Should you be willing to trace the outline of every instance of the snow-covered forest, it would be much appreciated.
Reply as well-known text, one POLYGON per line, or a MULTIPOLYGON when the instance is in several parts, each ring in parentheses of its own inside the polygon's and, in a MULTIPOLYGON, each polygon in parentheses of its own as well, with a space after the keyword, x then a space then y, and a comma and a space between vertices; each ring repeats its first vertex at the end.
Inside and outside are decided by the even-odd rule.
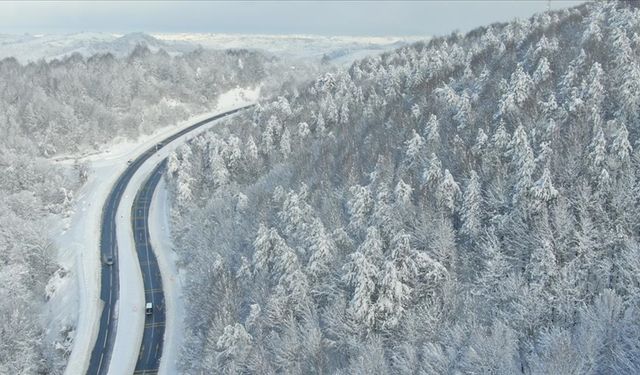
POLYGON ((126 58, 117 58, 110 54, 96 55, 86 58, 77 53, 61 60, 43 61, 21 65, 14 57, 0 60, 0 112, 5 125, 0 130, 0 142, 5 146, 23 153, 48 156, 63 152, 74 152, 85 148, 96 147, 118 136, 132 138, 208 110, 215 106, 217 96, 231 88, 258 85, 272 76, 281 77, 288 67, 280 60, 262 53, 245 50, 214 51, 201 49, 179 56, 172 56, 161 50, 153 54, 145 45, 140 45, 126 58))
POLYGON ((0 374, 29 374, 42 373, 42 369, 65 365, 63 359, 68 353, 67 337, 72 327, 60 332, 60 344, 57 348, 45 345, 42 339, 47 325, 39 319, 45 302, 54 291, 47 287, 49 279, 65 277, 66 270, 58 267, 54 247, 46 230, 51 224, 48 218, 54 215, 59 215, 68 208, 73 192, 80 185, 79 172, 51 165, 28 155, 12 154, 0 148, 0 317, 0 374))
POLYGON ((235 87, 253 87, 261 84, 268 93, 275 80, 294 81, 310 67, 302 67, 296 72, 288 72, 289 66, 279 59, 262 53, 243 50, 215 51, 197 50, 188 54, 173 57, 162 51, 153 54, 145 46, 139 46, 127 57, 117 58, 107 53, 86 58, 77 54, 61 60, 41 61, 24 65, 11 58, 0 60, 0 317, 0 374, 61 373, 66 364, 74 329, 73 325, 64 326, 61 332, 50 332, 53 323, 45 321, 48 309, 47 302, 61 279, 73 276, 55 261, 59 250, 52 241, 50 229, 60 227, 61 220, 70 214, 75 194, 87 178, 89 171, 83 163, 74 163, 72 159, 112 144, 118 139, 135 139, 139 136, 215 108, 217 96, 235 87), (53 158, 59 156, 71 162, 59 162, 53 158))
POLYGON ((180 363, 183 373, 258 374, 443 374, 448 373, 537 374, 640 374, 640 247, 639 229, 640 155, 640 9, 628 2, 600 2, 438 38, 354 63, 347 71, 323 75, 309 85, 288 91, 200 137, 170 156, 168 179, 173 199, 173 236, 186 279, 187 335, 180 363))

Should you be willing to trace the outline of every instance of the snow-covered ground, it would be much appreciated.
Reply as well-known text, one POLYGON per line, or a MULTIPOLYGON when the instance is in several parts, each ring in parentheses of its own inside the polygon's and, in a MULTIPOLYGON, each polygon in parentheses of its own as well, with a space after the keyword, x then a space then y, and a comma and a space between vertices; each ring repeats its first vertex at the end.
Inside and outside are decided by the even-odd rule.
MULTIPOLYGON (((65 374, 73 375, 82 373, 86 370, 95 338, 97 334, 101 303, 100 296, 100 269, 99 238, 102 207, 114 183, 127 166, 127 160, 134 158, 162 139, 202 119, 255 101, 259 96, 260 88, 250 90, 235 89, 221 96, 216 110, 196 116, 175 126, 168 126, 135 141, 122 142, 112 145, 108 151, 84 157, 81 161, 88 163, 89 175, 87 182, 76 194, 72 212, 57 225, 53 225, 50 229, 54 241, 59 248, 58 261, 67 271, 66 277, 56 280, 45 314, 52 326, 67 324, 75 327, 74 341, 65 374)), ((125 271, 137 268, 137 257, 121 257, 120 261, 127 260, 128 264, 121 264, 120 281, 123 294, 118 308, 120 312, 116 341, 112 362, 135 363, 143 321, 136 320, 135 311, 131 311, 140 301, 135 291, 143 292, 142 280, 139 276, 125 271), (137 344, 130 344, 138 339, 137 344)), ((123 204, 130 204, 126 209, 119 208, 123 216, 129 215, 133 194, 144 180, 144 172, 149 173, 155 162, 161 161, 162 155, 151 159, 142 166, 129 185, 123 204)), ((127 238, 130 221, 125 218, 117 224, 119 246, 122 253, 127 238)), ((163 156, 195 134, 213 125, 212 123, 180 138, 161 150, 163 156)), ((63 159, 58 163, 72 163, 72 159, 63 159)), ((113 374, 127 373, 114 368, 113 374)))

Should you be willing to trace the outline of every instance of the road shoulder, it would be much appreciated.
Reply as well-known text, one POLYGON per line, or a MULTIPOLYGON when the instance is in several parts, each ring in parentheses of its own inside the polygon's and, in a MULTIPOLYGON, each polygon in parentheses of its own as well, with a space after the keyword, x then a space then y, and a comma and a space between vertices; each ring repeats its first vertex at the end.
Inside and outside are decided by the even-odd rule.
POLYGON ((183 341, 183 332, 184 326, 183 321, 180 317, 184 317, 184 307, 182 295, 182 285, 177 264, 177 255, 173 250, 170 232, 170 210, 168 193, 164 179, 162 179, 155 190, 151 203, 149 214, 149 228, 151 245, 154 250, 161 273, 165 298, 166 316, 165 336, 163 354, 161 358, 159 374, 176 374, 179 350, 183 341))

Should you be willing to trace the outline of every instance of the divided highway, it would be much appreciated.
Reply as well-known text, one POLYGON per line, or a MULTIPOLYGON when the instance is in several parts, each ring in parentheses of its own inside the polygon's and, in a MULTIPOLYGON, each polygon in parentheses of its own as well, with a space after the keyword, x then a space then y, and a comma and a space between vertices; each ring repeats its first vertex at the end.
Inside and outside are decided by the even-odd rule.
MULTIPOLYGON (((116 214, 126 187, 138 168, 161 148, 176 139, 206 124, 250 107, 246 106, 216 115, 198 122, 170 136, 157 145, 148 149, 131 163, 118 179, 103 206, 100 248, 102 262, 101 273, 101 288, 100 297, 103 303, 98 334, 91 356, 87 371, 89 375, 107 374, 116 335, 117 322, 115 318, 117 302, 120 288, 119 279, 118 247, 116 237, 116 214)), ((153 374, 157 373, 162 350, 164 335, 164 299, 161 280, 157 262, 148 241, 148 206, 165 164, 163 161, 154 171, 137 195, 132 208, 132 227, 145 288, 145 298, 149 301, 153 301, 154 312, 146 318, 141 350, 136 367, 136 374, 153 374), (137 211, 140 207, 143 211, 144 219, 138 218, 137 211)))

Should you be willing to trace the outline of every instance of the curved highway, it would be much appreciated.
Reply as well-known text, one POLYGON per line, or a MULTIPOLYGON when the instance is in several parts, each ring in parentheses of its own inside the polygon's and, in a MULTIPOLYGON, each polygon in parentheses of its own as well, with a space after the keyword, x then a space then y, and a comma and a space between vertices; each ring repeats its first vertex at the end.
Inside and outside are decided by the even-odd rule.
MULTIPOLYGON (((98 334, 91 356, 87 371, 89 375, 107 374, 116 334, 116 320, 114 319, 119 292, 119 278, 118 249, 116 237, 116 213, 126 187, 129 182, 140 166, 158 150, 177 138, 213 121, 245 109, 252 106, 245 106, 204 119, 168 137, 158 144, 148 149, 133 161, 117 180, 103 207, 101 229, 100 252, 102 261, 101 274, 101 288, 100 297, 103 303, 98 334)), ((148 264, 140 264, 145 287, 145 298, 157 300, 155 310, 151 317, 146 317, 145 327, 140 355, 136 367, 136 373, 153 374, 157 372, 160 357, 162 353, 162 346, 164 335, 164 305, 161 281, 155 258, 149 246, 143 246, 141 240, 138 236, 139 225, 134 214, 132 220, 139 260, 143 263, 149 258, 155 265, 155 269, 148 264), (154 326, 155 322, 162 322, 162 327, 154 326), (144 259, 140 253, 141 248, 144 253, 144 259), (152 289, 147 287, 153 285, 152 289)), ((145 183, 144 187, 150 187, 149 182, 160 173, 163 164, 154 171, 151 179, 145 183)), ((144 198, 139 195, 144 191, 143 187, 136 197, 136 202, 141 204, 144 198)), ((144 233, 148 238, 148 229, 144 229, 144 233)), ((142 225, 146 226, 145 219, 142 225)), ((154 184, 151 194, 155 188, 154 184)))
POLYGON ((162 351, 166 318, 165 313, 165 303, 160 270, 150 242, 149 226, 148 222, 149 210, 154 192, 165 170, 166 164, 166 158, 153 171, 135 197, 131 213, 132 227, 136 244, 136 251, 142 271, 145 296, 145 303, 152 303, 152 314, 145 314, 145 322, 143 338, 136 365, 134 374, 156 374, 159 368, 162 351))

